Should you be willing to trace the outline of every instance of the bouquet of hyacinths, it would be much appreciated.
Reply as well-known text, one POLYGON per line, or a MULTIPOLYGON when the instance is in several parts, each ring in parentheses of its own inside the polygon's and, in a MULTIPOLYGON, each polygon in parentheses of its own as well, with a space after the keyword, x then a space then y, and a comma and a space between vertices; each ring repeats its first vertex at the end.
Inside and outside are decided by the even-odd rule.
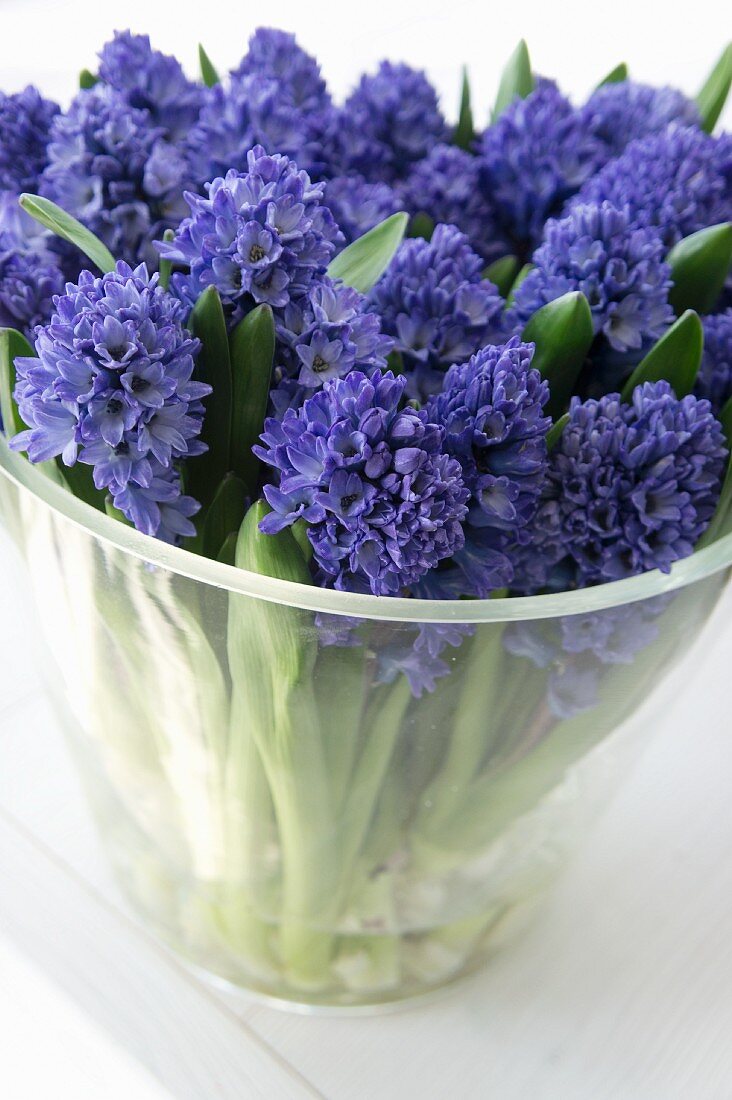
POLYGON ((190 959, 227 980, 289 1000, 342 1004, 398 999, 472 970, 502 939, 509 915, 528 911, 599 795, 598 783, 639 737, 629 720, 700 629, 726 581, 724 553, 693 574, 679 564, 732 532, 732 138, 712 133, 732 81, 732 47, 726 50, 697 98, 635 82, 621 65, 578 107, 532 68, 523 42, 505 69, 487 126, 476 129, 465 75, 457 125, 449 124, 424 73, 386 61, 337 105, 313 60, 284 32, 261 29, 225 81, 202 50, 200 83, 143 37, 117 33, 65 111, 32 88, 0 98, 0 405, 2 417, 0 512, 25 555, 89 792, 129 892, 190 959))

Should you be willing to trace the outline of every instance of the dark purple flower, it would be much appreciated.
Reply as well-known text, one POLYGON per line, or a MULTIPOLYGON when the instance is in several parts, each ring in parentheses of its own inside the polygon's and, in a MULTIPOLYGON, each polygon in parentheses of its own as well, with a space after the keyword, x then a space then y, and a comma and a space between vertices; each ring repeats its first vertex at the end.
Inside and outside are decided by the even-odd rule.
POLYGON ((17 193, 37 190, 39 177, 47 162, 47 148, 52 121, 60 110, 55 102, 43 98, 34 86, 30 85, 20 92, 13 94, 0 93, 0 189, 17 193))
POLYGON ((581 112, 573 107, 552 82, 543 80, 526 99, 517 98, 484 133, 480 145, 482 187, 503 231, 513 243, 513 251, 523 255, 539 243, 547 219, 559 213, 565 201, 576 193, 606 158, 603 144, 591 134, 581 112))
POLYGON ((431 240, 410 239, 403 242, 386 272, 371 292, 371 299, 382 320, 384 331, 394 338, 396 348, 402 355, 407 376, 410 396, 422 399, 441 388, 445 370, 452 364, 464 361, 478 349, 501 334, 503 301, 492 283, 482 278, 483 261, 471 248, 467 238, 453 225, 437 225, 431 240))
POLYGON ((175 461, 206 450, 199 438, 203 416, 201 400, 211 392, 210 387, 191 379, 199 344, 183 326, 184 306, 159 286, 157 275, 149 276, 144 264, 133 270, 120 260, 115 271, 96 278, 87 270, 57 298, 50 321, 36 330, 36 356, 16 359, 18 378, 15 394, 21 417, 30 428, 11 441, 15 450, 26 450, 32 463, 60 456, 68 467, 78 460, 93 467, 95 486, 110 492, 115 504, 139 529, 150 535, 173 530, 176 521, 191 534, 191 525, 183 522, 198 506, 182 496, 175 461))
POLYGON ((150 263, 158 261, 152 241, 179 222, 185 210, 182 190, 185 185, 185 166, 181 153, 163 139, 163 131, 153 125, 149 112, 129 105, 121 93, 104 84, 78 93, 67 113, 57 116, 52 128, 48 165, 41 179, 41 192, 85 224, 107 245, 113 255, 131 261, 144 260, 150 263))
POLYGON ((16 328, 29 338, 36 326, 50 318, 53 296, 63 291, 65 281, 58 256, 50 250, 50 235, 41 230, 37 222, 22 211, 14 194, 9 191, 0 197, 0 326, 16 328))
POLYGON ((576 202, 601 202, 606 200, 617 206, 626 208, 634 226, 656 228, 667 249, 697 230, 732 219, 732 136, 725 134, 715 138, 698 129, 671 125, 662 133, 631 142, 622 155, 611 161, 586 183, 576 202))
POLYGON ((295 407, 325 383, 357 369, 367 375, 386 366, 386 357, 392 349, 392 341, 382 334, 378 315, 369 310, 367 299, 354 289, 335 282, 325 275, 315 280, 303 298, 278 311, 276 319, 278 350, 276 358, 275 383, 272 399, 276 414, 282 416, 286 407, 295 407))
POLYGON ((354 370, 346 377, 328 383, 296 411, 289 409, 281 421, 268 418, 257 455, 279 473, 278 485, 265 486, 265 495, 273 511, 262 523, 262 531, 273 534, 303 517, 323 581, 343 590, 370 591, 377 595, 393 595, 414 584, 441 560, 451 557, 463 544, 462 520, 466 517, 468 492, 461 479, 459 464, 443 452, 443 430, 411 407, 401 408, 405 385, 404 379, 376 371, 370 377, 354 370))
POLYGON ((400 209, 400 201, 395 192, 389 185, 383 182, 369 183, 357 174, 346 176, 338 176, 329 180, 326 189, 326 201, 345 239, 345 244, 349 244, 400 209))
POLYGON ((189 275, 173 277, 181 297, 195 299, 206 286, 216 286, 232 322, 258 303, 266 303, 278 309, 303 298, 315 278, 323 275, 339 240, 339 232, 328 208, 323 203, 324 184, 316 184, 286 156, 269 155, 258 145, 248 153, 247 172, 231 171, 207 185, 207 197, 185 193, 192 214, 179 225, 174 241, 157 243, 161 255, 190 268, 189 275))
POLYGON ((696 396, 709 399, 716 416, 732 396, 732 307, 721 313, 708 316, 703 319, 704 336, 704 351, 695 389, 696 396))
POLYGON ((310 113, 328 108, 330 104, 330 97, 316 60, 299 46, 294 35, 277 29, 261 27, 254 32, 249 41, 247 53, 231 75, 236 80, 254 76, 275 82, 279 88, 280 96, 301 111, 310 113))
POLYGON ((630 141, 663 132, 670 123, 676 122, 683 126, 700 126, 699 112, 695 103, 676 88, 665 86, 659 88, 631 81, 604 84, 593 92, 583 110, 589 128, 606 146, 608 159, 622 153, 630 141))
POLYGON ((517 590, 578 587, 612 581, 654 569, 667 573, 674 562, 691 554, 714 514, 728 454, 721 427, 714 417, 709 402, 690 395, 679 401, 666 381, 636 387, 631 404, 623 404, 617 394, 583 402, 575 397, 570 407, 570 419, 552 455, 544 496, 532 526, 532 541, 516 560, 517 590))
POLYGON ((521 327, 537 309, 570 291, 582 291, 590 304, 595 332, 606 339, 612 349, 621 352, 640 348, 662 334, 674 316, 667 297, 671 286, 670 269, 664 260, 665 249, 656 231, 651 228, 636 228, 629 220, 628 211, 605 202, 601 204, 573 205, 567 215, 547 224, 543 242, 532 257, 534 268, 517 289, 510 320, 521 327))
POLYGON ((450 596, 471 595, 484 598, 494 590, 512 583, 511 549, 527 541, 547 475, 548 462, 546 436, 552 421, 542 413, 549 396, 548 385, 531 365, 534 345, 522 344, 516 336, 505 345, 485 347, 464 364, 452 366, 445 377, 442 392, 431 399, 426 408, 428 418, 444 427, 445 435, 444 449, 460 462, 464 481, 471 494, 465 527, 466 547, 456 554, 451 570, 438 570, 423 581, 424 595, 450 596))
POLYGON ((356 172, 370 182, 383 181, 390 183, 405 177, 413 163, 422 159, 436 143, 447 140, 448 128, 439 107, 437 94, 424 73, 407 65, 383 61, 375 74, 364 75, 343 106, 334 129, 334 174, 356 172))
POLYGON ((185 139, 191 126, 195 123, 201 106, 203 89, 186 77, 179 62, 174 58, 153 49, 148 36, 125 31, 115 33, 113 39, 106 43, 100 52, 99 76, 102 81, 117 90, 133 108, 142 108, 149 112, 152 125, 162 131, 162 136, 172 141, 185 139))
POLYGON ((436 223, 454 224, 467 236, 474 251, 488 263, 511 250, 497 226, 494 211, 488 196, 480 189, 481 160, 457 147, 445 144, 439 144, 433 147, 425 158, 414 165, 399 191, 405 209, 411 214, 425 213, 436 223))

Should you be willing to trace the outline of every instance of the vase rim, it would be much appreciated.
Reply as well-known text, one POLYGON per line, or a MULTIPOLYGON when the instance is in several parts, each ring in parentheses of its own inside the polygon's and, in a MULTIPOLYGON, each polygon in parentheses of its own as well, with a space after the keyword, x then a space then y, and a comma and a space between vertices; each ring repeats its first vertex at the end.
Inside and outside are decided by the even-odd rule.
POLYGON ((245 596, 325 614, 368 619, 424 623, 484 623, 542 619, 595 612, 678 590, 732 566, 732 532, 722 537, 674 564, 668 574, 655 570, 629 578, 579 590, 533 596, 468 600, 433 600, 351 593, 280 580, 213 560, 154 539, 89 506, 10 449, 0 431, 0 472, 9 480, 76 527, 84 530, 92 537, 122 553, 199 583, 245 596))

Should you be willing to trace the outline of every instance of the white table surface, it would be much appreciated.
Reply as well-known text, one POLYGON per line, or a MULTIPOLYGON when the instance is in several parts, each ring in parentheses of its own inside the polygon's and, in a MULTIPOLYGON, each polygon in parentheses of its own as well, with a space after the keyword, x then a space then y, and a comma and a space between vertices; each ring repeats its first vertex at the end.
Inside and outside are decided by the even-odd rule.
POLYGON ((680 692, 650 746, 564 878, 542 918, 528 936, 478 978, 433 1005, 376 1018, 313 1018, 281 1013, 243 1001, 232 1004, 194 978, 134 920, 117 894, 98 844, 67 751, 31 666, 21 593, 14 582, 3 585, 3 544, 0 536, 0 607, 14 634, 0 633, 0 1094, 4 1100, 42 1100, 64 1094, 79 1100, 233 1100, 326 1097, 330 1100, 484 1100, 728 1100, 732 1094, 732 736, 724 706, 729 703, 731 590, 676 678, 680 692))
MULTIPOLYGON (((565 878, 535 930, 479 978, 437 1004, 381 1018, 306 1018, 224 1001, 190 976, 126 911, 109 876, 59 731, 43 699, 29 653, 22 601, 6 573, 0 544, 0 1096, 4 1100, 225 1100, 326 1098, 334 1100, 728 1100, 732 1094, 732 727, 728 717, 732 598, 727 599, 678 679, 679 695, 651 746, 565 878)), ((131 26, 193 66, 198 39, 222 69, 236 62, 254 25, 269 18, 318 53, 334 91, 344 93, 356 72, 389 55, 429 68, 448 110, 457 100, 459 63, 470 66, 479 123, 495 90, 500 66, 521 34, 528 37, 538 71, 560 76, 563 87, 579 97, 622 58, 638 78, 696 90, 730 30, 718 0, 697 0, 692 11, 660 1, 615 0, 611 9, 568 0, 558 7, 535 0, 495 7, 480 0, 370 0, 316 6, 281 0, 272 14, 222 0, 127 0, 123 7, 86 0, 3 0, 0 10, 0 52, 7 91, 35 79, 46 92, 68 100, 79 68, 93 65, 94 53, 115 27, 131 26)))

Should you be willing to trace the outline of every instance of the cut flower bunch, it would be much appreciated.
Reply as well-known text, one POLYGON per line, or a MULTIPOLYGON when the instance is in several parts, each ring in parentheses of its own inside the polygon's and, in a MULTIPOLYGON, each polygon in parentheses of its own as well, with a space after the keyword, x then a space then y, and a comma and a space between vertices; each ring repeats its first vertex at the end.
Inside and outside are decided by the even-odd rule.
MULTIPOLYGON (((33 88, 0 97, 0 420, 14 483, 46 484, 57 506, 67 492, 84 506, 63 534, 44 513, 20 505, 16 488, 0 489, 0 513, 23 549, 43 603, 56 609, 92 668, 78 724, 96 760, 89 783, 130 891, 187 956, 227 979, 286 999, 346 1004, 415 994, 475 967, 492 948, 508 915, 532 899, 562 845, 545 843, 567 780, 628 717, 709 614, 721 581, 674 592, 674 567, 732 531, 732 136, 713 133, 732 81, 732 46, 726 49, 697 98, 634 81, 621 64, 578 106, 533 68, 524 42, 505 66, 492 112, 474 112, 465 73, 457 123, 449 122, 425 73, 389 60, 360 78, 343 104, 333 100, 316 61, 285 32, 261 28, 225 79, 201 48, 200 82, 142 36, 117 32, 65 110, 33 88), (595 589, 656 571, 672 577, 652 594, 590 602, 595 589), (276 582, 269 595, 241 594, 236 577, 257 574, 276 582), (206 559, 228 568, 228 583, 193 584, 206 559), (162 565, 153 538, 195 563, 177 570, 162 565), (533 616, 519 609, 542 597, 573 602, 533 616), (510 608, 500 620, 483 619, 486 601, 510 608), (133 556, 109 548, 134 536, 133 556)), ((53 646, 67 689, 75 677, 59 638, 53 646)))

